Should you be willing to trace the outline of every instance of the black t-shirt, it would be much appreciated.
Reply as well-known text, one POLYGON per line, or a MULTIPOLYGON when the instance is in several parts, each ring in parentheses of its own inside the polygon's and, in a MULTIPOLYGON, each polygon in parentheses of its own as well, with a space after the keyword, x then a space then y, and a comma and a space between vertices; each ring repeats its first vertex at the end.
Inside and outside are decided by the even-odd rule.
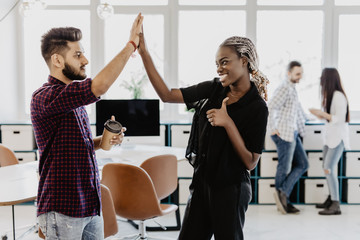
MULTIPOLYGON (((185 88, 180 89, 188 109, 195 108, 196 111, 194 117, 191 135, 196 135, 196 160, 193 164, 195 169, 193 179, 193 184, 200 182, 205 182, 211 186, 224 186, 239 183, 243 181, 249 181, 250 176, 238 154, 236 153, 230 140, 224 128, 211 126, 206 116, 206 111, 214 108, 221 109, 222 102, 230 88, 228 87, 224 88, 217 77, 215 80, 203 82, 199 84, 185 88)), ((260 96, 253 82, 251 82, 251 89, 241 98, 237 102, 227 105, 227 112, 234 122, 245 143, 246 148, 251 152, 262 154, 268 115, 268 111, 266 103, 260 96)))

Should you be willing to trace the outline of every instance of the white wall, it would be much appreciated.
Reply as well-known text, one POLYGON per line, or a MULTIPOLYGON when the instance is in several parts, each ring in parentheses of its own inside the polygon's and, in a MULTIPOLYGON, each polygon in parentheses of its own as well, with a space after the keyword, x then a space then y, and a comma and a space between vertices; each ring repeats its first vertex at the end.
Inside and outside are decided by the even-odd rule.
POLYGON ((0 123, 7 122, 13 122, 18 120, 19 112, 18 106, 19 106, 18 100, 19 98, 17 89, 19 80, 18 77, 18 54, 17 43, 18 35, 16 31, 17 29, 17 22, 16 18, 18 13, 14 9, 0 24, 0 123))

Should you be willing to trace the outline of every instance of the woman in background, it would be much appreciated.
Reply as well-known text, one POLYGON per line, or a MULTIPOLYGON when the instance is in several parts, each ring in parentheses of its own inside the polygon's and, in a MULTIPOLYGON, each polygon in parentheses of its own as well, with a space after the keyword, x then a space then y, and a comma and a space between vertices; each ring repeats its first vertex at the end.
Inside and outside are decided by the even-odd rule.
POLYGON ((325 68, 322 73, 320 82, 321 90, 322 107, 323 111, 319 109, 309 109, 311 113, 321 119, 325 120, 324 142, 323 153, 323 167, 327 182, 330 194, 323 204, 317 204, 315 208, 326 208, 318 213, 321 215, 337 215, 341 214, 340 205, 339 189, 337 177, 337 167, 340 159, 345 148, 349 149, 349 132, 348 128, 349 116, 349 107, 346 95, 343 89, 338 71, 334 68, 325 68))

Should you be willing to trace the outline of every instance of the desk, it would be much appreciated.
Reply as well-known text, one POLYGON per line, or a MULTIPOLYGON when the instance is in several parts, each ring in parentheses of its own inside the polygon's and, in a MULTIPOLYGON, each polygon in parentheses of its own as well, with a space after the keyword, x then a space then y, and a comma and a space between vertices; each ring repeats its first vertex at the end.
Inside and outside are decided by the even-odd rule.
POLYGON ((13 238, 15 239, 15 226, 14 209, 14 205, 17 204, 33 200, 37 197, 38 183, 38 179, 37 175, 38 161, 21 164, 19 164, 3 167, 0 168, 0 206, 5 206, 12 205, 13 234, 13 238))
POLYGON ((176 156, 179 161, 184 160, 185 158, 185 148, 173 147, 162 146, 140 145, 126 145, 119 147, 113 147, 110 151, 98 150, 96 152, 96 157, 98 160, 100 166, 108 160, 112 162, 118 162, 127 163, 139 166, 142 162, 151 157, 158 155, 167 154, 171 154, 176 156))
MULTIPOLYGON (((13 231, 14 240, 15 238, 15 228, 14 209, 14 205, 25 202, 30 201, 35 199, 37 195, 38 185, 38 176, 37 178, 38 161, 21 164, 18 164, 0 168, 0 206, 5 206, 12 205, 13 231)), ((96 155, 99 162, 99 166, 100 170, 105 163, 106 164, 107 160, 114 162, 121 162, 130 164, 139 165, 146 159, 157 155, 166 154, 172 154, 176 156, 178 160, 183 160, 185 157, 185 149, 183 148, 143 145, 125 145, 120 147, 114 147, 109 151, 100 150, 96 151, 96 155)))

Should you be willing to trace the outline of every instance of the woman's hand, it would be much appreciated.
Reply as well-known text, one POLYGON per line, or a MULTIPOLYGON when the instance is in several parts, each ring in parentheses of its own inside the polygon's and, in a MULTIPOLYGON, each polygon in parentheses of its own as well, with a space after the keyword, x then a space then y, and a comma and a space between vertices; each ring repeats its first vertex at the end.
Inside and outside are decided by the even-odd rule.
POLYGON ((143 17, 140 12, 134 21, 130 32, 129 42, 130 41, 132 41, 137 45, 135 46, 139 46, 139 35, 142 30, 143 17))
POLYGON ((148 50, 147 49, 146 42, 145 41, 143 27, 142 30, 140 34, 139 35, 139 46, 138 51, 140 55, 142 55, 146 53, 147 53, 148 50))
POLYGON ((323 114, 324 112, 319 109, 311 108, 309 109, 310 113, 311 113, 320 119, 323 119, 324 118, 323 114))
POLYGON ((227 111, 226 107, 226 103, 229 99, 229 97, 226 97, 223 101, 220 109, 211 109, 206 112, 208 120, 212 126, 219 126, 224 127, 229 123, 231 119, 228 114, 227 111))

